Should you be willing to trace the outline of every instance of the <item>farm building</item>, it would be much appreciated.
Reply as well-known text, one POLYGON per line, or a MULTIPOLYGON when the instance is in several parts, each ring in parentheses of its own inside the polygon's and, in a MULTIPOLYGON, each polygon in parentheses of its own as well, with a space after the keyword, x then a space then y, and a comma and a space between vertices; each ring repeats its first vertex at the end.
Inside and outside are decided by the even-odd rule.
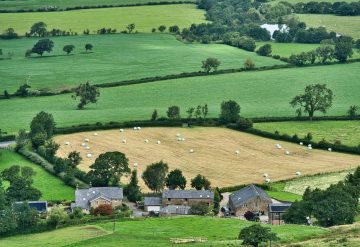
POLYGON ((205 190, 167 190, 162 193, 161 197, 145 197, 144 207, 145 211, 149 212, 152 211, 156 212, 160 212, 164 214, 189 214, 189 209, 190 211, 191 206, 199 204, 205 204, 210 207, 213 205, 214 195, 213 191, 205 190), (158 209, 159 211, 154 211, 158 209))
POLYGON ((284 220, 283 222, 282 217, 285 212, 291 205, 291 203, 276 203, 269 205, 268 214, 268 220, 269 224, 275 225, 279 225, 284 223, 284 220))
POLYGON ((260 188, 256 186, 251 184, 231 194, 229 198, 228 206, 231 213, 232 214, 237 216, 244 215, 245 212, 249 211, 254 212, 258 212, 262 214, 267 214, 269 206, 272 202, 271 198, 267 194, 267 193, 260 188))
MULTIPOLYGON (((44 213, 47 212, 48 208, 48 204, 47 201, 27 201, 28 204, 31 209, 35 209, 36 210, 40 213, 44 213)), ((15 210, 25 202, 15 202, 13 205, 13 206, 15 210)))
POLYGON ((88 213, 91 208, 95 208, 103 204, 110 204, 113 208, 117 206, 122 204, 123 196, 123 189, 118 187, 93 187, 88 189, 77 189, 75 192, 75 203, 72 203, 71 206, 72 209, 76 207, 83 209, 83 211, 88 213))

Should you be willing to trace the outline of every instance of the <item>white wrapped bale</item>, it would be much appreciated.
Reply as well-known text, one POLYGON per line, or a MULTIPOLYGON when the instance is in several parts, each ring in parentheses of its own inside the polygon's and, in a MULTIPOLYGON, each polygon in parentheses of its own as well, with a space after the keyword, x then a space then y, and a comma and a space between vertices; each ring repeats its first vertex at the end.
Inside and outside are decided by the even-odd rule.
POLYGON ((178 134, 177 132, 176 137, 180 137, 181 136, 179 132, 178 134))
POLYGON ((236 155, 240 154, 240 152, 241 151, 237 150, 235 152, 236 155))
POLYGON ((308 147, 312 147, 312 144, 308 144, 308 147))
POLYGON ((277 144, 275 145, 277 149, 281 149, 282 148, 280 144, 277 144))
POLYGON ((313 150, 312 149, 311 145, 310 147, 308 147, 309 150, 313 150))
POLYGON ((303 145, 303 142, 298 143, 301 145, 303 145))
POLYGON ((145 138, 144 143, 149 143, 149 141, 150 140, 146 139, 145 138))
POLYGON ((120 132, 124 132, 124 129, 120 129, 120 132))
POLYGON ((299 172, 298 170, 295 174, 297 175, 295 176, 300 176, 301 174, 300 170, 299 172))
POLYGON ((122 143, 126 144, 128 142, 126 141, 128 140, 124 139, 123 138, 122 143))
POLYGON ((159 140, 155 143, 160 144, 161 144, 161 141, 159 140))
POLYGON ((134 163, 134 166, 135 168, 138 167, 138 163, 134 163))
POLYGON ((86 142, 89 142, 89 139, 87 138, 83 140, 86 142))
POLYGON ((84 147, 87 145, 85 143, 81 143, 81 146, 84 147))
POLYGON ((192 153, 195 151, 192 149, 190 149, 189 152, 192 153))
POLYGON ((332 152, 332 148, 328 148, 328 151, 331 152, 332 152))
POLYGON ((98 136, 98 132, 97 134, 96 132, 92 135, 97 136, 98 136))
POLYGON ((267 178, 269 176, 267 175, 269 174, 265 173, 264 172, 263 177, 267 178))
POLYGON ((86 150, 90 150, 90 147, 88 146, 85 147, 86 150))
POLYGON ((87 154, 86 155, 87 158, 92 158, 92 154, 89 153, 87 154))
POLYGON ((185 141, 185 140, 184 136, 181 141, 185 141))
POLYGON ((271 181, 270 178, 266 178, 265 181, 267 183, 269 183, 271 181))
POLYGON ((133 127, 134 130, 137 130, 137 127, 133 127))
POLYGON ((286 155, 290 155, 290 153, 287 149, 285 152, 286 155))
POLYGON ((70 142, 66 141, 68 142, 65 142, 65 145, 70 145, 70 142))
POLYGON ((137 127, 139 131, 140 129, 141 131, 141 127, 137 127))

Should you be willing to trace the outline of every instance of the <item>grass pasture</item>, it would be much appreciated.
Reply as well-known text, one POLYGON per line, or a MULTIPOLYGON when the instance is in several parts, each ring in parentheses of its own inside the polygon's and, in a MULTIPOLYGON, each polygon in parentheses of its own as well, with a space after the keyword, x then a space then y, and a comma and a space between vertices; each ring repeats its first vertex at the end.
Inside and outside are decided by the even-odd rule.
POLYGON ((69 7, 87 6, 110 5, 115 5, 138 4, 144 4, 150 2, 174 2, 177 0, 100 0, 102 1, 94 0, 2 0, 0 3, 0 9, 5 10, 36 10, 40 8, 46 8, 50 6, 54 6, 59 9, 63 9, 69 7))
POLYGON ((46 172, 43 168, 29 161, 24 159, 23 157, 18 154, 11 151, 5 150, 0 150, 0 171, 8 168, 13 165, 26 166, 31 167, 36 173, 34 180, 33 186, 41 191, 42 195, 41 199, 46 200, 74 200, 74 189, 66 185, 65 185, 63 181, 46 172))
POLYGON ((272 55, 278 55, 282 57, 289 57, 293 54, 298 54, 302 52, 307 52, 315 49, 320 46, 318 45, 320 44, 309 44, 291 43, 287 43, 267 42, 256 42, 257 49, 262 46, 266 44, 270 44, 272 48, 272 55))
POLYGON ((28 128, 31 119, 41 110, 52 113, 59 127, 89 123, 149 119, 154 109, 159 111, 160 116, 165 116, 167 108, 172 105, 180 106, 182 116, 186 116, 185 112, 188 107, 207 103, 209 108, 209 117, 218 117, 221 101, 231 99, 236 100, 241 106, 241 115, 246 117, 275 116, 295 116, 295 110, 290 107, 289 103, 292 97, 302 92, 305 86, 311 83, 326 83, 333 91, 335 96, 332 108, 328 111, 328 115, 344 115, 349 106, 355 104, 359 99, 357 83, 360 79, 360 74, 353 72, 360 69, 360 62, 351 64, 285 69, 257 72, 247 72, 187 78, 103 89, 99 90, 101 95, 97 103, 87 106, 85 110, 80 111, 76 109, 77 102, 71 99, 69 94, 47 97, 19 98, 0 101, 0 115, 7 118, 0 118, 0 125, 2 130, 11 133, 17 132, 19 128, 28 128))
MULTIPOLYGON (((105 245, 111 247, 131 247, 135 246, 140 247, 160 247, 175 246, 170 242, 170 238, 206 237, 208 242, 201 244, 183 244, 180 246, 228 246, 231 244, 239 245, 239 241, 235 241, 241 229, 252 224, 246 221, 235 219, 231 219, 189 216, 190 217, 170 217, 142 219, 116 222, 115 232, 110 234, 104 234, 104 230, 108 232, 112 231, 113 222, 102 223, 98 223, 94 226, 71 227, 42 233, 22 236, 17 236, 0 239, 0 246, 15 247, 25 246, 33 247, 41 245, 45 243, 52 247, 68 246, 75 247, 86 246, 88 247, 105 245), (93 231, 99 232, 99 236, 87 236, 88 228, 93 228, 93 231), (81 237, 85 230, 85 238, 81 237), (72 244, 69 240, 74 240, 72 244)), ((289 243, 307 239, 311 237, 326 235, 329 231, 323 228, 295 225, 283 225, 279 226, 270 226, 273 232, 276 232, 281 242, 289 243)))
POLYGON ((288 122, 282 122, 262 123, 258 123, 254 124, 254 128, 273 133, 276 131, 280 131, 280 134, 285 134, 292 135, 296 134, 300 137, 304 137, 309 131, 313 136, 313 140, 317 142, 322 140, 323 138, 328 141, 332 143, 336 141, 341 141, 342 144, 350 146, 358 146, 360 143, 360 121, 300 121, 302 122, 294 121, 288 122))
MULTIPOLYGON (((295 172, 300 170, 304 174, 314 174, 327 171, 337 171, 352 168, 360 164, 360 156, 349 155, 318 150, 309 151, 306 147, 284 142, 280 142, 284 149, 279 150, 275 148, 276 141, 256 136, 223 128, 199 128, 145 128, 140 131, 127 129, 122 133, 117 130, 98 131, 98 136, 93 136, 93 132, 86 132, 56 136, 55 140, 60 146, 58 156, 63 157, 73 150, 79 151, 84 159, 79 166, 83 170, 87 171, 98 155, 107 151, 117 150, 125 153, 129 160, 130 167, 134 169, 133 164, 138 163, 139 177, 148 164, 162 160, 168 163, 170 170, 177 168, 182 170, 188 182, 199 173, 209 178, 213 186, 221 187, 252 183, 263 183, 262 173, 268 173, 272 181, 288 179, 295 176, 295 172), (80 146, 85 138, 89 138, 90 151, 80 146), (176 140, 177 132, 185 137, 186 141, 182 142, 176 140), (87 153, 93 154, 93 158, 86 158, 87 153), (291 154, 286 156, 285 150, 289 150, 291 154), (68 141, 72 144, 67 146, 63 143, 68 141), (127 143, 123 144, 121 139, 126 139, 127 143), (157 139, 161 141, 160 145, 156 144, 157 139), (234 154, 236 150, 240 151, 239 155, 234 154), (144 143, 145 139, 149 139, 149 143, 144 143), (194 152, 190 153, 191 148, 194 152)), ((141 178, 139 178, 140 183, 144 190, 147 190, 141 178)))
POLYGON ((297 14, 300 21, 304 21, 309 27, 316 27, 323 26, 327 28, 327 30, 334 31, 340 34, 345 35, 349 35, 356 39, 360 39, 360 16, 337 16, 333 15, 313 14, 297 14))
POLYGON ((186 44, 177 40, 174 36, 166 34, 136 34, 130 35, 118 34, 116 35, 98 35, 63 37, 50 38, 54 43, 54 51, 41 57, 35 55, 31 58, 25 58, 23 53, 34 45, 38 39, 31 38, 7 41, 0 40, 0 46, 5 54, 10 51, 14 54, 12 59, 0 60, 0 92, 7 90, 13 93, 30 75, 30 83, 33 89, 39 89, 44 88, 57 89, 76 86, 87 81, 94 83, 112 82, 173 74, 184 72, 192 72, 201 70, 201 61, 209 57, 217 57, 221 62, 220 68, 224 69, 241 67, 246 59, 250 58, 259 66, 266 66, 285 63, 271 58, 258 56, 257 54, 233 47, 220 44, 186 44), (74 55, 66 55, 62 49, 65 44, 73 44, 75 49, 74 55), (84 45, 90 42, 94 47, 92 53, 85 53, 84 45))
POLYGON ((135 7, 106 8, 98 9, 90 9, 69 11, 57 12, 43 12, 21 13, 4 13, 0 15, 0 30, 4 30, 9 27, 13 27, 19 35, 23 35, 30 30, 30 28, 35 22, 44 21, 47 25, 49 30, 55 28, 68 31, 69 30, 82 34, 85 29, 89 29, 92 32, 104 27, 109 28, 114 28, 119 31, 126 30, 126 26, 131 23, 136 24, 136 30, 140 32, 151 32, 151 28, 156 28, 161 25, 169 26, 173 25, 177 25, 181 28, 188 27, 192 24, 205 22, 204 11, 197 9, 195 4, 179 4, 177 5, 139 6, 135 7))
POLYGON ((109 233, 102 228, 94 225, 84 225, 86 226, 69 227, 47 232, 14 236, 6 238, 0 239, 0 246, 17 247, 21 247, 26 246, 30 247, 47 246, 66 246, 93 238, 97 238, 104 235, 109 233))

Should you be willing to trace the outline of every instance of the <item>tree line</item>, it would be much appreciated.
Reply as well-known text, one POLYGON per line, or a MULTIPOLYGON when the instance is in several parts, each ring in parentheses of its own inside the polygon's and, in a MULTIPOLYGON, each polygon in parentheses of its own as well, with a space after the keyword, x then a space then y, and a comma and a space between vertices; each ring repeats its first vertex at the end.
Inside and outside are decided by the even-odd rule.
POLYGON ((332 14, 342 16, 356 16, 360 15, 360 1, 356 2, 332 2, 334 3, 328 2, 320 2, 310 1, 312 2, 307 2, 305 3, 301 2, 293 4, 292 7, 295 13, 308 14, 332 14))

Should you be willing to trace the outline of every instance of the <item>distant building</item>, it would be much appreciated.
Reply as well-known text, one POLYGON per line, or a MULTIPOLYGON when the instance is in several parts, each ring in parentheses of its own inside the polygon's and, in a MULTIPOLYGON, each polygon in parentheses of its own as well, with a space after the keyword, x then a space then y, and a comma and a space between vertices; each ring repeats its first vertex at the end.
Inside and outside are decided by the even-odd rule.
POLYGON ((214 197, 214 192, 207 190, 167 190, 162 193, 161 197, 145 197, 144 208, 147 212, 153 211, 158 213, 157 209, 163 214, 179 214, 184 215, 189 214, 189 211, 192 205, 204 204, 210 207, 213 205, 214 197))
POLYGON ((107 204, 111 205, 113 208, 122 204, 123 196, 123 189, 118 187, 93 187, 88 189, 77 189, 75 192, 75 203, 72 203, 71 206, 72 209, 76 207, 82 208, 84 212, 89 212, 91 208, 95 208, 100 205, 107 204))
POLYGON ((267 194, 267 193, 260 188, 256 186, 251 184, 231 194, 229 197, 228 207, 231 213, 232 214, 238 216, 244 215, 246 211, 257 212, 264 215, 268 213, 269 206, 272 202, 271 198, 267 194))
POLYGON ((279 225, 284 224, 284 222, 282 218, 285 212, 291 205, 291 203, 274 203, 270 205, 269 204, 268 215, 268 220, 269 224, 275 225, 279 225))
POLYGON ((16 208, 24 203, 28 203, 29 207, 33 209, 35 209, 40 213, 46 213, 48 209, 48 205, 47 201, 29 201, 25 202, 15 202, 13 205, 13 206, 16 211, 16 208))

